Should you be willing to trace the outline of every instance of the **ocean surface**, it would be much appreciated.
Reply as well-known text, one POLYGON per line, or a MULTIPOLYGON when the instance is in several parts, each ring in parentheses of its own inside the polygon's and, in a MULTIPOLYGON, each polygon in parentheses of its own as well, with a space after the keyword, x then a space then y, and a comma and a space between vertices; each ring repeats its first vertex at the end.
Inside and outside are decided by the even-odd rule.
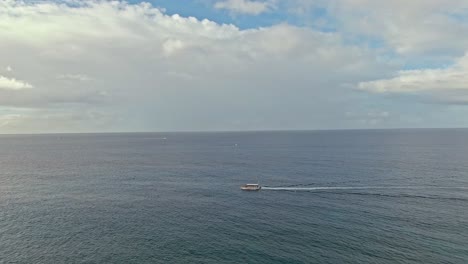
POLYGON ((71 134, 39 135, 0 135, 0 263, 468 263, 468 129, 416 130, 377 130, 278 132, 200 133, 71 134), (239 185, 258 181, 266 188, 258 192, 242 192, 239 185))

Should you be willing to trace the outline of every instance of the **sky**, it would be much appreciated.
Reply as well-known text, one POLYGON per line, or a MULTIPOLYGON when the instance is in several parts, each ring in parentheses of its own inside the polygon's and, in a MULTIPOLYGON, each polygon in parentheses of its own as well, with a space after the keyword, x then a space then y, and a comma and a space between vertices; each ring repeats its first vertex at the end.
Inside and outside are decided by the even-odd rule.
POLYGON ((182 1, 167 0, 137 1, 24 1, 0 0, 0 133, 16 133, 194 131, 286 130, 468 127, 468 0, 204 0, 182 1))

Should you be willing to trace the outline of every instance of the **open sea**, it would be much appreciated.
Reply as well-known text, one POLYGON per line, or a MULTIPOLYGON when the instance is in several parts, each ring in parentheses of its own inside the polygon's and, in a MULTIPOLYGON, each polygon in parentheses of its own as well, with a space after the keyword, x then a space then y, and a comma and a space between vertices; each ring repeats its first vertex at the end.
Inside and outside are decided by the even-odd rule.
POLYGON ((426 263, 468 263, 468 129, 415 129, 411 130, 371 130, 272 132, 200 133, 63 134, 43 135, 0 135, 0 263, 426 263), (258 192, 242 192, 239 185, 258 182, 265 188, 258 192))

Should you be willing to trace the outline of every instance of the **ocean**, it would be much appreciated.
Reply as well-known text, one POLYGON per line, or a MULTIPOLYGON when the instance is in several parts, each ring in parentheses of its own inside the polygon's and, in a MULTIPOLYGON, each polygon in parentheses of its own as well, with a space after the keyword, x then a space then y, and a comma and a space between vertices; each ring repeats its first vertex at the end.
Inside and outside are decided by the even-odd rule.
POLYGON ((0 263, 468 263, 468 129, 408 129, 404 130, 353 130, 331 131, 182 133, 62 134, 38 135, 0 135, 0 263), (265 188, 257 192, 242 192, 239 185, 258 182, 265 188))

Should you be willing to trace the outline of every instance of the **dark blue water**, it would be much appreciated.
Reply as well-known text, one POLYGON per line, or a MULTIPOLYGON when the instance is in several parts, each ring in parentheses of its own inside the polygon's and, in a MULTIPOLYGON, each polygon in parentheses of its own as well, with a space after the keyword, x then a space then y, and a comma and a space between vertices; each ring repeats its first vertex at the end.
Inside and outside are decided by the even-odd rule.
POLYGON ((372 131, 269 132, 243 133, 178 133, 0 136, 0 262, 35 263, 468 263, 468 188, 468 155, 468 130, 377 130, 372 131), (355 189, 339 189, 300 191, 263 190, 259 192, 241 192, 239 185, 256 180, 264 185, 280 187, 359 187, 355 189))

